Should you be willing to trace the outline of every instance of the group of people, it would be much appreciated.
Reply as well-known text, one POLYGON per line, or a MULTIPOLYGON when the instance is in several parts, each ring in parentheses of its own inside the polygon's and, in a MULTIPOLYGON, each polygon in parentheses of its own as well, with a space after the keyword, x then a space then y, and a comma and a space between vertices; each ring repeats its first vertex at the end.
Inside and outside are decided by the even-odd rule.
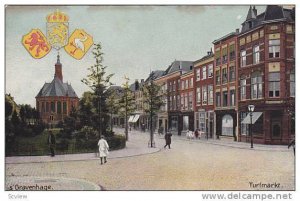
POLYGON ((203 132, 198 129, 197 128, 194 132, 189 130, 187 130, 186 135, 187 138, 190 139, 195 139, 193 138, 200 139, 202 137, 203 133, 203 132))

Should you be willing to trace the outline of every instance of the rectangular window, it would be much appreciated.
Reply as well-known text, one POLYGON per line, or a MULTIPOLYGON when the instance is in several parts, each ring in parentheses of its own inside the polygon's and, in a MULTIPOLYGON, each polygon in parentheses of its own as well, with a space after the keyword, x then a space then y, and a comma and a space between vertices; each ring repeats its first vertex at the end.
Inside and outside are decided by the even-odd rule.
POLYGON ((229 56, 231 61, 235 59, 235 44, 233 44, 229 46, 229 53, 230 55, 229 56))
POLYGON ((279 58, 280 54, 280 40, 278 39, 274 40, 269 40, 269 58, 279 58))
POLYGON ((189 101, 188 104, 189 102, 188 110, 193 110, 193 92, 189 92, 189 101))
POLYGON ((55 112, 55 102, 51 102, 51 112, 55 112))
POLYGON ((181 84, 181 89, 184 90, 185 88, 185 83, 182 79, 181 84))
POLYGON ((223 107, 227 107, 228 105, 228 92, 226 91, 221 92, 223 93, 223 107))
POLYGON ((65 102, 63 102, 63 113, 66 114, 67 114, 67 103, 65 102))
POLYGON ((180 110, 180 95, 177 95, 177 99, 176 102, 177 106, 177 110, 180 110))
POLYGON ((211 63, 208 67, 208 78, 214 77, 213 76, 213 66, 211 63))
POLYGON ((227 81, 227 68, 223 68, 222 71, 222 84, 227 83, 228 79, 227 81))
POLYGON ((280 95, 280 73, 278 72, 271 72, 273 73, 269 73, 269 97, 279 97, 280 95))
POLYGON ((189 80, 187 78, 185 81, 185 89, 188 89, 189 87, 189 80))
POLYGON ((262 76, 259 74, 255 75, 254 74, 251 78, 251 98, 254 99, 262 98, 262 76))
POLYGON ((259 45, 255 45, 257 46, 254 46, 253 51, 253 64, 258 64, 260 61, 260 56, 259 45))
POLYGON ((203 80, 206 79, 206 75, 207 77, 206 72, 206 66, 203 66, 202 71, 202 78, 203 80))
POLYGON ((213 95, 214 97, 213 89, 213 85, 208 85, 208 103, 209 105, 213 104, 213 95))
POLYGON ((190 88, 193 88, 193 76, 190 80, 190 88))
POLYGON ((202 104, 205 105, 207 104, 207 86, 202 86, 202 104))
POLYGON ((290 95, 291 97, 295 97, 295 73, 293 70, 290 74, 290 95))
POLYGON ((221 64, 220 51, 221 50, 216 51, 215 54, 216 66, 220 65, 221 64))
POLYGON ((246 79, 242 79, 241 81, 240 79, 240 96, 241 100, 245 100, 246 98, 246 79))
POLYGON ((222 63, 226 63, 227 61, 227 47, 226 47, 222 49, 222 63))
POLYGON ((235 90, 230 90, 230 106, 235 106, 235 90))
POLYGON ((206 132, 206 128, 205 124, 206 120, 206 115, 205 114, 207 113, 203 112, 199 112, 199 124, 200 122, 199 130, 203 132, 206 132))
POLYGON ((199 87, 197 87, 196 91, 197 95, 196 93, 196 99, 197 103, 200 103, 201 101, 201 88, 199 87))
POLYGON ((195 112, 196 125, 196 129, 199 129, 199 125, 200 121, 199 120, 199 115, 201 115, 197 112, 195 112))
POLYGON ((220 83, 220 70, 217 70, 216 73, 216 85, 220 85, 221 81, 220 83))
POLYGON ((232 65, 229 69, 229 75, 230 79, 229 77, 230 81, 231 82, 235 81, 235 67, 233 66, 232 65))
POLYGON ((220 92, 216 92, 216 106, 219 107, 221 106, 221 97, 220 92))
POLYGON ((187 110, 188 108, 188 94, 185 94, 185 99, 184 110, 187 110))
POLYGON ((176 81, 174 81, 173 84, 173 91, 177 90, 176 89, 176 81))
POLYGON ((244 51, 241 51, 241 67, 247 66, 246 65, 246 50, 242 50, 244 51))
POLYGON ((200 79, 200 69, 199 67, 196 71, 196 81, 199 81, 200 79))
POLYGON ((57 113, 60 114, 61 114, 62 110, 61 109, 61 102, 59 100, 57 103, 57 113))

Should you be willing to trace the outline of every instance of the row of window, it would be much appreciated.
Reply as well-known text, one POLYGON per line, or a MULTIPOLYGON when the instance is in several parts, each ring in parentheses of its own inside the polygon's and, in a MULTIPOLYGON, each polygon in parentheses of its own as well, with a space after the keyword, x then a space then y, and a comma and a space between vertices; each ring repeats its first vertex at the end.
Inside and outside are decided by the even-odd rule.
POLYGON ((213 103, 213 95, 214 97, 213 90, 213 85, 206 85, 208 86, 197 87, 196 92, 196 100, 197 104, 200 104, 201 102, 202 101, 202 105, 212 105, 213 103), (202 96, 202 100, 201 99, 202 96))
POLYGON ((230 90, 228 95, 228 91, 226 90, 227 91, 222 91, 222 93, 220 92, 216 92, 216 97, 215 99, 216 103, 216 107, 222 107, 235 106, 235 90, 230 90), (221 100, 221 96, 222 94, 222 98, 221 100))
MULTIPOLYGON (((66 114, 67 112, 67 102, 63 102, 59 101, 55 102, 51 101, 53 102, 48 103, 50 102, 41 102, 41 106, 40 111, 41 112, 45 113, 46 111, 47 113, 50 112, 60 114, 66 114)), ((38 104, 38 108, 40 107, 38 104)), ((38 103, 39 105, 40 103, 40 102, 38 103)))
POLYGON ((202 68, 198 68, 196 71, 196 81, 204 80, 208 78, 212 78, 213 76, 213 64, 211 64, 207 66, 203 66, 202 68))
MULTIPOLYGON (((222 48, 222 55, 219 53, 221 53, 220 50, 219 50, 215 52, 216 66, 221 65, 221 61, 223 65, 224 64, 228 62, 228 49, 227 47, 223 47, 225 48, 222 48)), ((235 60, 235 44, 232 44, 229 46, 229 61, 235 60)))
MULTIPOLYGON (((268 96, 269 98, 280 97, 280 73, 278 72, 270 72, 268 75, 268 96)), ((253 73, 251 77, 251 99, 258 99, 263 97, 263 92, 262 85, 263 87, 262 79, 262 75, 259 73, 253 73)), ((290 96, 293 97, 295 96, 295 73, 293 70, 290 74, 290 96)), ((246 79, 241 79, 240 82, 240 99, 242 100, 246 100, 246 79)))
MULTIPOLYGON (((278 39, 274 39, 276 40, 269 40, 269 58, 279 58, 280 56, 280 40, 278 39)), ((259 45, 255 45, 252 50, 252 56, 253 56, 252 60, 252 64, 257 64, 261 61, 260 54, 260 47, 259 45)), ((247 57, 246 50, 241 50, 240 54, 241 56, 241 67, 245 67, 247 64, 247 57)))
POLYGON ((229 69, 229 74, 227 68, 223 68, 222 70, 216 70, 216 81, 215 79, 216 85, 220 85, 222 82, 222 84, 226 84, 226 83, 235 81, 236 77, 235 72, 235 66, 230 66, 229 69), (222 71, 222 76, 220 75, 220 71, 222 71))

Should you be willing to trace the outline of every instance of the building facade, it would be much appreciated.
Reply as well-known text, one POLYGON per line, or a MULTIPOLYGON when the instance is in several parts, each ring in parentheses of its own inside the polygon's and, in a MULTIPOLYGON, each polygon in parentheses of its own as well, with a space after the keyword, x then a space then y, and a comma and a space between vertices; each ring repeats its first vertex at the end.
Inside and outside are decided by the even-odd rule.
POLYGON ((239 31, 237 29, 236 32, 233 32, 217 40, 213 41, 215 53, 215 77, 214 75, 215 82, 214 86, 215 96, 215 107, 214 107, 216 118, 217 123, 215 128, 217 137, 222 136, 231 137, 235 140, 237 140, 237 99, 236 95, 237 91, 237 84, 236 80, 237 76, 237 36, 239 31))
POLYGON ((54 125, 61 121, 63 121, 65 117, 69 115, 72 109, 72 108, 77 109, 78 107, 79 99, 77 95, 71 85, 63 82, 62 68, 62 64, 60 62, 59 54, 57 57, 57 61, 55 65, 55 71, 54 78, 51 83, 45 83, 35 98, 36 98, 36 107, 42 121, 47 124, 54 125))
POLYGON ((214 55, 211 49, 207 54, 207 55, 198 60, 194 62, 194 71, 193 69, 194 75, 194 107, 195 115, 194 119, 195 125, 195 129, 197 129, 204 134, 210 138, 214 137, 215 122, 214 119, 214 55))
POLYGON ((239 126, 240 124, 239 135, 241 141, 249 141, 249 125, 246 121, 248 113, 248 105, 255 105, 255 113, 253 116, 254 123, 252 127, 252 131, 254 142, 268 144, 287 144, 295 135, 294 111, 295 85, 295 59, 294 55, 295 49, 295 36, 294 11, 290 9, 285 9, 280 6, 273 5, 267 6, 265 12, 258 15, 256 8, 250 6, 246 20, 242 25, 242 30, 238 37, 239 65, 238 71, 239 85, 238 97, 239 105, 239 126))

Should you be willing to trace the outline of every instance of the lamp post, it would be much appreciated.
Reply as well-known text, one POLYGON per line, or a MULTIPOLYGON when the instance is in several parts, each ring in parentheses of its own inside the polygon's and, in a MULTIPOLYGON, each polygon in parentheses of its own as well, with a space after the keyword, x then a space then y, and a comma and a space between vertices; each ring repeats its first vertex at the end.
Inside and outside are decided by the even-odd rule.
POLYGON ((251 148, 253 148, 253 141, 252 126, 252 118, 255 107, 254 105, 248 105, 248 110, 250 113, 250 130, 251 144, 251 148))

